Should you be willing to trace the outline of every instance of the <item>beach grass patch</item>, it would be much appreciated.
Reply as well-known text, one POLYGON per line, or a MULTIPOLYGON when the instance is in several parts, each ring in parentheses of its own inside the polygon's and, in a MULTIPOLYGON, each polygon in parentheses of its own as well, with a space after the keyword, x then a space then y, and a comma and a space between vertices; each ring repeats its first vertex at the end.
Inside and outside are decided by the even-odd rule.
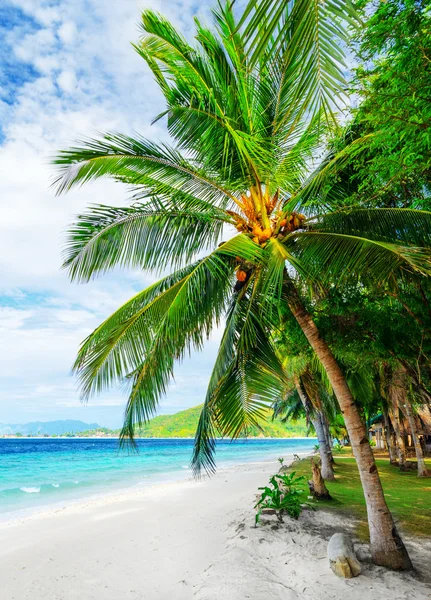
MULTIPOLYGON (((379 472, 388 506, 392 513, 399 528, 409 534, 421 537, 431 537, 431 478, 418 478, 416 472, 401 472, 397 467, 390 465, 388 458, 376 458, 376 462, 379 472)), ((350 448, 343 448, 341 452, 334 453, 336 464, 334 465, 335 475, 335 481, 324 481, 333 499, 332 501, 320 500, 316 503, 316 508, 353 515, 359 520, 357 530, 358 537, 364 541, 369 539, 365 501, 355 460, 351 454, 350 448)), ((292 469, 299 475, 305 476, 306 480, 311 479, 311 470, 309 458, 294 462, 292 469)), ((427 466, 431 471, 431 459, 426 459, 427 466)), ((306 491, 306 482, 302 488, 306 491)))

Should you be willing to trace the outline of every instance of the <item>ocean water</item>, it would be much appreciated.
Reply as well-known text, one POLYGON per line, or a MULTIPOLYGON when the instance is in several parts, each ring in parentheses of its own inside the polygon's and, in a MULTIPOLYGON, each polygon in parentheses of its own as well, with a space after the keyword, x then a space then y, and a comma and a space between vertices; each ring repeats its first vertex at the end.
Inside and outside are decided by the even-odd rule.
MULTIPOLYGON (((99 494, 137 486, 153 485, 158 482, 186 479, 192 476, 190 465, 193 443, 192 439, 143 439, 137 441, 138 452, 120 450, 116 439, 0 439, 0 514, 2 519, 17 516, 17 511, 29 511, 52 504, 75 500, 99 494)), ((314 448, 315 439, 252 439, 254 440, 218 441, 216 458, 218 469, 236 464, 288 457, 294 454, 305 454, 314 448)))

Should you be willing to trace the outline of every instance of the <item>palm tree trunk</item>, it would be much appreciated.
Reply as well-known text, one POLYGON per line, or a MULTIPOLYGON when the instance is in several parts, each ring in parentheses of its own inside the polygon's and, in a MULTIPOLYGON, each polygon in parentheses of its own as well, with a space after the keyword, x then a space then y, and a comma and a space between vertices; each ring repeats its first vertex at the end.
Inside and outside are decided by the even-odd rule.
POLYGON ((333 465, 335 464, 335 460, 334 460, 332 448, 333 448, 333 443, 329 428, 329 423, 327 418, 326 415, 322 414, 323 418, 323 422, 327 447, 327 452, 329 459, 330 463, 333 465))
POLYGON ((383 407, 383 418, 384 432, 386 440, 386 444, 388 449, 390 464, 393 464, 397 462, 397 451, 395 446, 393 442, 393 438, 391 428, 391 424, 388 413, 387 409, 383 407))
POLYGON ((407 417, 409 424, 412 438, 415 449, 417 463, 418 477, 428 477, 429 473, 426 467, 424 460, 423 451, 419 439, 416 419, 409 399, 408 400, 407 393, 404 404, 405 413, 407 417))
POLYGON ((321 474, 324 480, 334 480, 335 478, 334 471, 327 452, 327 443, 322 421, 322 414, 317 411, 313 411, 310 401, 302 385, 299 377, 295 375, 295 385, 299 396, 304 407, 304 409, 316 432, 319 446, 319 452, 321 460, 321 474))
POLYGON ((366 503, 370 536, 370 544, 373 563, 394 569, 403 570, 412 568, 412 564, 406 549, 396 529, 393 518, 387 506, 373 453, 371 449, 366 431, 356 404, 343 374, 330 348, 322 338, 311 316, 307 311, 301 301, 298 294, 290 288, 289 306, 292 312, 314 351, 326 370, 329 380, 342 411, 359 471, 366 503))
POLYGON ((329 480, 334 480, 335 476, 333 466, 333 459, 332 452, 329 446, 325 428, 325 417, 323 413, 319 411, 317 411, 314 425, 319 441, 320 452, 324 459, 322 459, 321 472, 324 479, 329 480))
POLYGON ((406 452, 404 439, 401 428, 401 424, 399 416, 398 391, 397 387, 391 383, 389 390, 392 406, 389 410, 389 415, 391 420, 393 424, 396 442, 396 446, 398 458, 399 466, 401 467, 405 464, 406 460, 406 452))

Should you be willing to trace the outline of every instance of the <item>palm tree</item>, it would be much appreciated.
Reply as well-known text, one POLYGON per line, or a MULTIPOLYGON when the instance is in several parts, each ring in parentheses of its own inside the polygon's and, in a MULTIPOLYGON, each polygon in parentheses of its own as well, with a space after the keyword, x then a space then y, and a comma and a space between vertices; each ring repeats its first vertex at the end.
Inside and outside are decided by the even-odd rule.
POLYGON ((411 209, 331 211, 331 194, 327 194, 324 205, 305 198, 313 182, 307 179, 328 128, 335 121, 334 110, 343 99, 342 44, 347 38, 343 24, 356 19, 350 2, 305 0, 250 0, 240 20, 236 22, 231 1, 214 10, 215 32, 195 21, 197 46, 190 45, 168 20, 150 10, 142 14, 143 36, 136 49, 151 69, 166 100, 166 108, 157 118, 166 118, 175 147, 117 134, 107 134, 60 153, 56 161, 60 170, 56 183, 58 192, 103 176, 130 185, 134 204, 126 208, 96 206, 80 217, 71 231, 65 264, 72 279, 85 281, 118 265, 161 271, 170 266, 176 270, 134 297, 97 328, 82 344, 75 366, 85 398, 122 381, 130 387, 122 439, 133 438, 134 427, 152 416, 170 381, 175 361, 182 359, 191 348, 201 348, 213 328, 225 319, 224 331, 198 428, 193 461, 196 468, 214 469, 215 430, 234 437, 244 431, 279 394, 283 386, 282 371, 269 334, 275 325, 279 303, 287 303, 326 371, 344 417, 360 473, 367 506, 373 559, 376 563, 394 568, 410 568, 411 564, 388 509, 364 425, 342 371, 302 301, 296 285, 297 278, 310 285, 366 274, 369 279, 383 281, 412 272, 429 275, 431 214, 411 209), (237 234, 220 245, 230 228, 237 234))
POLYGON ((298 414, 305 414, 307 422, 311 423, 317 436, 321 466, 322 477, 327 480, 334 480, 335 476, 333 466, 332 444, 330 436, 328 423, 323 398, 330 399, 330 395, 321 378, 319 365, 314 365, 316 361, 310 360, 302 356, 289 356, 286 348, 281 339, 276 339, 277 352, 286 372, 286 379, 289 383, 282 397, 274 403, 274 416, 283 416, 282 420, 286 421, 291 418, 298 418, 298 414))

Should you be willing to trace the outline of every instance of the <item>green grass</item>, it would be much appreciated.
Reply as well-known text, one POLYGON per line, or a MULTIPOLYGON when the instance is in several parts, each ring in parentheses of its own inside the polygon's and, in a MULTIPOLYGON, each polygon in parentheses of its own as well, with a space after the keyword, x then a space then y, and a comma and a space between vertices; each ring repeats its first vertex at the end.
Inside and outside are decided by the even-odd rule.
MULTIPOLYGON (((398 468, 390 465, 388 458, 376 458, 376 460, 387 502, 400 530, 416 536, 431 536, 431 478, 418 478, 415 472, 400 472, 398 468)), ((366 513, 365 501, 355 460, 345 448, 342 453, 335 453, 334 457, 337 463, 335 467, 336 478, 335 482, 326 482, 327 487, 333 499, 332 501, 319 501, 317 505, 326 510, 347 514, 351 514, 359 519, 357 534, 362 540, 367 540, 369 536, 366 513)), ((298 474, 306 476, 307 480, 311 478, 310 460, 301 460, 292 467, 298 474)), ((431 459, 426 459, 427 466, 431 469, 431 459)), ((304 489, 308 489, 305 483, 304 489)))

